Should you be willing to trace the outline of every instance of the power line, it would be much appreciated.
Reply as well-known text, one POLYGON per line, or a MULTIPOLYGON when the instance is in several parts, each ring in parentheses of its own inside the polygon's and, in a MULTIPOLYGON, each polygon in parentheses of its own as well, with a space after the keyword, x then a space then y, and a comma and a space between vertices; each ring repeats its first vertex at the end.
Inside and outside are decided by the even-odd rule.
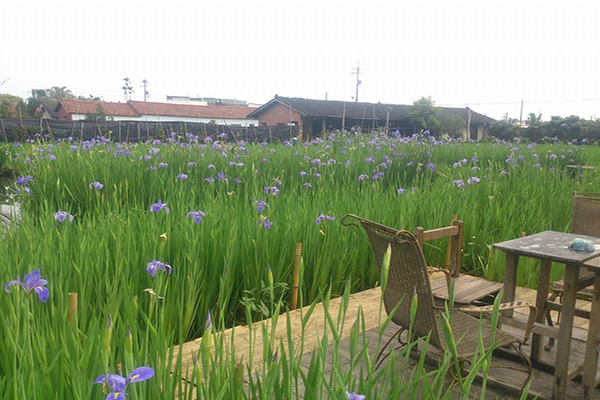
POLYGON ((556 100, 530 101, 523 101, 497 102, 460 103, 458 104, 438 104, 441 106, 451 107, 456 106, 483 105, 498 105, 519 104, 523 103, 528 104, 534 104, 557 103, 577 102, 596 101, 600 101, 600 98, 587 98, 585 99, 578 99, 556 100))

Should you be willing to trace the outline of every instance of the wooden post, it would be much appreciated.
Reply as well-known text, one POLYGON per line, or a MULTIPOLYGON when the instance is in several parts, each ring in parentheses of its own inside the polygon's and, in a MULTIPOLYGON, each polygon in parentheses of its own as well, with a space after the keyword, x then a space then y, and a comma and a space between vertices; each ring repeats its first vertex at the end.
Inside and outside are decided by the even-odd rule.
POLYGON ((78 307, 78 294, 75 292, 70 292, 68 293, 69 303, 68 314, 68 318, 73 327, 76 323, 76 318, 78 307))
POLYGON ((146 120, 147 137, 147 139, 148 143, 149 142, 151 137, 150 134, 148 120, 146 120))
MULTIPOLYGON (((450 238, 447 245, 446 255, 445 268, 446 270, 450 270, 451 259, 452 245, 452 238, 450 238)), ((453 213, 451 221, 451 225, 453 225, 457 219, 457 215, 453 213)))
POLYGON ((9 143, 8 142, 8 138, 7 137, 6 130, 5 128, 3 119, 0 119, 1 124, 4 138, 5 142, 9 143))
POLYGON ((137 126, 137 142, 140 143, 141 141, 141 136, 140 125, 138 121, 137 126))
POLYGON ((591 311, 585 356, 583 376, 583 399, 593 399, 596 386, 596 371, 598 360, 598 339, 600 332, 600 273, 595 273, 591 311))
MULTIPOLYGON (((543 323, 546 317, 546 313, 547 311, 545 305, 548 298, 548 294, 550 287, 550 282, 552 263, 552 261, 543 259, 540 263, 540 269, 538 279, 536 297, 536 305, 538 308, 538 313, 536 317, 536 322, 544 324, 543 323)), ((538 361, 540 360, 542 354, 543 340, 542 336, 534 333, 532 338, 531 351, 531 360, 538 361)))
POLYGON ((80 131, 80 141, 83 141, 83 135, 84 127, 84 123, 82 120, 80 131))
POLYGON ((291 309, 296 309, 297 305, 299 285, 299 267, 301 258, 302 246, 301 242, 296 244, 294 264, 293 281, 292 294, 291 305, 291 309))
POLYGON ((121 125, 121 121, 119 119, 118 124, 118 140, 120 144, 122 141, 121 125))
MULTIPOLYGON (((505 266, 504 281, 504 292, 502 302, 514 302, 516 294, 517 276, 517 272, 518 266, 519 256, 513 253, 508 252, 506 255, 505 266)), ((513 318, 513 310, 506 310, 501 312, 503 316, 509 318, 513 318)))

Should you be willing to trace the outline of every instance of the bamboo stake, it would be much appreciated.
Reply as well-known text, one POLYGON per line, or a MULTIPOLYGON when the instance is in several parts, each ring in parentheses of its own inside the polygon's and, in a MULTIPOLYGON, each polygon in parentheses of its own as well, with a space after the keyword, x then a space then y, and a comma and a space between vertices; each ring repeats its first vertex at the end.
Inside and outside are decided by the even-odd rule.
POLYGON ((296 309, 297 307, 298 294, 299 284, 299 268, 301 256, 302 248, 302 242, 296 244, 294 264, 293 283, 292 294, 291 305, 291 309, 296 309))
POLYGON ((78 294, 75 292, 69 292, 68 295, 69 300, 68 317, 69 320, 72 325, 75 326, 76 320, 76 316, 78 308, 78 294))

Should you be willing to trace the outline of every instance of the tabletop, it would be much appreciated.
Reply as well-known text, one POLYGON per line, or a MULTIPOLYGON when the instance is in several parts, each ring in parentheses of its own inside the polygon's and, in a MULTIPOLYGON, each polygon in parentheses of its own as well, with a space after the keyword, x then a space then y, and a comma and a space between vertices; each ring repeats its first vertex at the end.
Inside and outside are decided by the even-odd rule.
POLYGON ((494 243, 493 247, 502 251, 535 258, 546 259, 556 262, 568 264, 582 264, 589 260, 593 259, 600 256, 600 238, 576 234, 550 231, 545 231, 536 234, 495 244, 494 243), (592 253, 582 253, 569 249, 570 243, 577 238, 590 240, 596 244, 596 251, 592 253))

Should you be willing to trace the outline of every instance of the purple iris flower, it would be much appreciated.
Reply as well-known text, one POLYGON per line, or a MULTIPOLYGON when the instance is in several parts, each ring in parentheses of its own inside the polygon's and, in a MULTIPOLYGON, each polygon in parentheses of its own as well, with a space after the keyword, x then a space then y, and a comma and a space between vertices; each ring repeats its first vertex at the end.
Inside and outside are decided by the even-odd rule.
POLYGON ((192 161, 188 163, 188 166, 191 167, 198 165, 197 164, 196 162, 192 161))
POLYGON ((312 184, 310 182, 306 182, 302 185, 306 187, 312 188, 312 184))
POLYGON ((256 204, 257 210, 257 211, 261 212, 264 211, 265 207, 269 207, 269 206, 266 202, 257 200, 255 200, 254 199, 253 204, 256 204))
POLYGON ((168 275, 171 275, 172 271, 172 267, 168 264, 154 259, 152 261, 147 264, 147 268, 146 269, 149 274, 153 277, 155 276, 158 270, 160 270, 164 271, 168 273, 168 275))
POLYGON ((215 180, 215 179, 211 177, 207 177, 206 179, 205 177, 205 181, 209 183, 213 183, 215 180))
POLYGON ((477 177, 472 177, 467 180, 468 185, 469 184, 473 184, 481 182, 479 181, 481 180, 477 177))
POLYGON ((198 224, 202 221, 202 217, 206 216, 205 212, 199 210, 197 211, 190 211, 187 215, 188 217, 192 217, 195 223, 198 224))
POLYGON ((31 192, 30 188, 29 188, 26 186, 24 186, 22 191, 18 189, 17 188, 16 193, 17 195, 22 193, 23 191, 24 193, 29 195, 31 192))
POLYGON ((24 289, 26 294, 29 295, 34 290, 42 303, 48 302, 49 294, 49 290, 45 287, 48 283, 48 281, 41 278, 40 269, 37 269, 26 275, 24 283, 20 281, 20 277, 5 284, 4 288, 7 293, 10 293, 9 287, 13 285, 20 285, 24 289))
POLYGON ((321 214, 316 218, 315 223, 315 224, 320 225, 324 220, 328 220, 330 221, 335 220, 335 218, 334 216, 330 216, 323 214, 321 214))
POLYGON ((189 176, 183 173, 179 173, 181 174, 177 175, 176 179, 174 180, 179 181, 183 181, 187 179, 188 177, 189 176))
POLYGON ((95 181, 91 183, 90 182, 89 188, 92 189, 100 190, 102 189, 104 185, 102 183, 95 181))
POLYGON ((158 164, 158 167, 161 168, 167 168, 168 166, 168 164, 164 162, 162 162, 158 164))
POLYGON ((152 204, 150 207, 150 211, 155 213, 159 213, 160 211, 164 210, 166 214, 169 214, 170 212, 170 208, 167 207, 167 203, 163 203, 161 199, 159 199, 157 203, 152 204))
POLYGON ((223 172, 218 172, 216 180, 219 181, 223 181, 228 182, 228 178, 227 177, 223 172))
POLYGON ((477 163, 479 161, 477 157, 475 156, 473 156, 471 160, 472 162, 477 163))
POLYGON ((374 158, 373 157, 369 157, 364 160, 366 164, 367 163, 371 163, 374 162, 374 158))
POLYGON ((308 175, 308 173, 304 171, 301 171, 299 175, 301 176, 299 177, 304 177, 308 175))
POLYGON ((452 185, 455 186, 459 188, 463 188, 465 185, 465 183, 461 180, 454 180, 452 185))
POLYGON ((262 226, 267 230, 271 229, 272 223, 269 219, 262 219, 258 224, 260 226, 262 226))
POLYGON ((535 169, 536 168, 540 168, 541 166, 542 165, 538 162, 539 163, 534 164, 535 169))
POLYGON ((241 184, 242 182, 242 180, 238 178, 233 178, 233 181, 237 184, 241 184))
POLYGON ((25 177, 21 176, 19 176, 16 182, 17 185, 21 185, 23 186, 27 185, 28 182, 34 178, 30 175, 29 175, 25 177))
POLYGON ((397 189, 397 194, 400 195, 404 194, 406 191, 406 189, 404 188, 401 188, 397 189))
POLYGON ((74 218, 74 216, 69 213, 65 211, 57 211, 54 215, 55 220, 62 223, 63 222, 68 218, 69 220, 69 222, 73 222, 74 218))
POLYGON ((267 194, 270 193, 274 195, 275 196, 277 196, 280 192, 279 188, 278 188, 275 186, 271 187, 265 187, 264 191, 266 195, 267 194))
POLYGON ((354 392, 351 393, 347 392, 346 393, 348 400, 366 400, 366 396, 364 395, 358 394, 354 392))
POLYGON ((362 174, 358 176, 358 181, 362 181, 368 178, 368 175, 364 174, 362 174))
POLYGON ((103 374, 97 377, 93 384, 104 384, 110 386, 113 391, 107 395, 106 400, 126 400, 126 387, 131 383, 144 381, 154 377, 155 371, 150 367, 142 366, 144 367, 139 367, 133 370, 127 379, 120 375, 116 374, 103 374))

